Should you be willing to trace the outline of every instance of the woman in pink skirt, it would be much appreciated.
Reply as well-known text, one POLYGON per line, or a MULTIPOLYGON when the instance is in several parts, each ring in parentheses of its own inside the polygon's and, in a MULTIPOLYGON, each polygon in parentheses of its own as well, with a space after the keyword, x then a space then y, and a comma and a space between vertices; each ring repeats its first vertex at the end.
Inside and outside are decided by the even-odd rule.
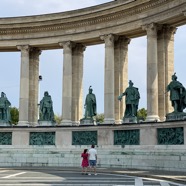
POLYGON ((88 149, 84 149, 84 151, 81 155, 82 159, 83 157, 82 161, 82 165, 81 163, 82 169, 82 174, 83 174, 87 175, 88 173, 87 174, 87 169, 89 165, 88 156, 88 152, 87 154, 88 149))

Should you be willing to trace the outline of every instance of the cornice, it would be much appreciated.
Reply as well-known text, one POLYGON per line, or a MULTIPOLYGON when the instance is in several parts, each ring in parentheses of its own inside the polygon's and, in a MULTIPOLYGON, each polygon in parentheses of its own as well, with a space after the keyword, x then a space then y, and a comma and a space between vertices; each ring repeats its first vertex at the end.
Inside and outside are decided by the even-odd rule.
POLYGON ((24 34, 28 34, 40 32, 51 32, 63 30, 69 30, 74 28, 78 29, 78 28, 90 26, 104 23, 109 22, 113 22, 113 24, 117 24, 117 20, 126 19, 131 16, 140 14, 151 9, 153 9, 163 5, 164 4, 174 1, 175 0, 151 0, 149 1, 144 3, 136 6, 113 13, 109 13, 109 10, 107 15, 96 15, 95 17, 87 18, 85 17, 84 19, 76 21, 72 21, 68 22, 68 18, 64 24, 64 22, 56 24, 50 25, 45 25, 45 23, 41 22, 41 26, 20 26, 19 28, 15 28, 13 23, 12 28, 8 28, 4 27, 5 28, 0 28, 0 35, 9 35, 24 34))

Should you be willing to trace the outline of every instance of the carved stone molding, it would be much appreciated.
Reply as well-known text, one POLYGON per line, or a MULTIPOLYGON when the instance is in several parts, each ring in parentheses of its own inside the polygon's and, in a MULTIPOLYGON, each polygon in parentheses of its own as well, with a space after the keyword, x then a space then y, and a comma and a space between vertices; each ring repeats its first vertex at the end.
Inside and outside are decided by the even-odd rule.
POLYGON ((0 28, 0 35, 19 34, 27 33, 46 32, 52 32, 58 30, 67 30, 69 29, 82 27, 94 25, 103 23, 104 22, 108 22, 118 20, 136 15, 151 9, 161 6, 165 3, 169 3, 175 0, 156 0, 152 1, 149 1, 144 3, 140 5, 138 5, 133 8, 124 9, 116 12, 110 13, 106 13, 102 15, 97 14, 99 15, 92 16, 91 18, 79 19, 81 20, 68 21, 65 18, 62 24, 60 20, 59 23, 51 24, 47 23, 47 21, 45 21, 39 26, 29 26, 25 23, 24 22, 22 23, 26 26, 18 27, 14 27, 14 24, 12 24, 12 28, 5 28, 7 27, 0 28))
POLYGON ((24 53, 28 53, 30 50, 30 46, 28 45, 19 45, 18 44, 17 49, 24 53))
POLYGON ((73 49, 75 54, 83 54, 83 53, 86 49, 86 45, 79 43, 78 43, 74 45, 73 49))
POLYGON ((34 47, 30 47, 30 51, 29 49, 30 54, 30 58, 32 58, 34 60, 39 60, 39 56, 40 56, 42 52, 43 51, 38 48, 34 47))
POLYGON ((146 30, 147 34, 147 38, 148 37, 156 38, 157 36, 157 31, 158 29, 157 24, 153 23, 150 24, 142 26, 143 31, 144 30, 146 30))
POLYGON ((100 39, 105 41, 105 46, 108 47, 114 46, 114 42, 118 39, 118 36, 111 34, 107 34, 109 35, 104 35, 100 36, 100 39))
POLYGON ((63 42, 59 42, 59 46, 63 47, 63 51, 64 55, 66 53, 71 53, 72 49, 75 45, 75 43, 71 41, 67 41, 63 42))
POLYGON ((173 27, 169 25, 164 25, 163 27, 163 31, 165 34, 167 39, 172 39, 173 41, 174 37, 175 32, 176 34, 177 28, 175 27, 173 27))
POLYGON ((123 48, 128 48, 128 46, 130 43, 131 39, 125 36, 119 36, 117 40, 116 42, 115 40, 115 47, 117 45, 122 47, 123 48))

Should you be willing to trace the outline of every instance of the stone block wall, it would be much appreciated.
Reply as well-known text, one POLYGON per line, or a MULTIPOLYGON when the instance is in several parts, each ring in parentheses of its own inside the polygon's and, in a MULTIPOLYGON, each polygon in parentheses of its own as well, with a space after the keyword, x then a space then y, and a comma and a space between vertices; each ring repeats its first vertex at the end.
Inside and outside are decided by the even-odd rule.
POLYGON ((124 168, 147 169, 161 170, 186 171, 186 146, 185 142, 186 132, 185 122, 150 123, 123 125, 110 125, 71 127, 67 126, 59 127, 2 127, 0 133, 0 167, 15 166, 55 166, 62 167, 67 166, 76 167, 80 167, 81 159, 80 155, 86 147, 88 149, 93 142, 98 150, 98 167, 117 167, 124 168), (161 140, 157 138, 159 134, 161 136, 161 140))

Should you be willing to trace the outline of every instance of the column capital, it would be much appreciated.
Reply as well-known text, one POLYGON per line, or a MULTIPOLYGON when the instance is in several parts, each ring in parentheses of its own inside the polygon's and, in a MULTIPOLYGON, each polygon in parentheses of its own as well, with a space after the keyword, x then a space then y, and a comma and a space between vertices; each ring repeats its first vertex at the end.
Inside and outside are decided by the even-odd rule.
POLYGON ((38 48, 34 47, 32 47, 31 49, 30 47, 29 56, 30 54, 30 59, 31 59, 35 60, 33 61, 38 60, 39 63, 39 57, 42 51, 38 48))
POLYGON ((169 25, 163 25, 163 31, 166 37, 167 38, 171 39, 172 38, 173 40, 173 37, 177 30, 177 28, 169 25))
POLYGON ((30 50, 30 52, 32 52, 38 55, 38 56, 41 55, 42 51, 41 49, 35 47, 31 47, 30 50))
POLYGON ((178 28, 168 25, 162 25, 161 29, 158 30, 158 38, 161 39, 162 38, 170 40, 174 40, 174 34, 176 33, 177 29, 178 28))
POLYGON ((157 30, 159 29, 157 24, 153 23, 145 25, 142 26, 143 31, 144 30, 146 30, 147 34, 147 36, 153 37, 157 37, 157 30))
POLYGON ((85 45, 81 43, 76 43, 73 47, 74 51, 78 53, 82 53, 81 54, 86 50, 86 45, 85 45))
POLYGON ((117 41, 122 44, 126 45, 130 44, 131 39, 125 36, 119 36, 117 41))
POLYGON ((17 45, 17 49, 21 51, 22 52, 29 52, 31 47, 28 45, 17 45))
POLYGON ((118 38, 118 36, 113 34, 107 34, 109 35, 104 35, 100 36, 100 39, 105 41, 105 45, 108 46, 113 46, 114 44, 114 40, 115 42, 118 38))
POLYGON ((72 49, 73 46, 74 48, 75 43, 71 41, 65 41, 63 42, 59 42, 59 46, 63 47, 64 49, 65 50, 72 49))

